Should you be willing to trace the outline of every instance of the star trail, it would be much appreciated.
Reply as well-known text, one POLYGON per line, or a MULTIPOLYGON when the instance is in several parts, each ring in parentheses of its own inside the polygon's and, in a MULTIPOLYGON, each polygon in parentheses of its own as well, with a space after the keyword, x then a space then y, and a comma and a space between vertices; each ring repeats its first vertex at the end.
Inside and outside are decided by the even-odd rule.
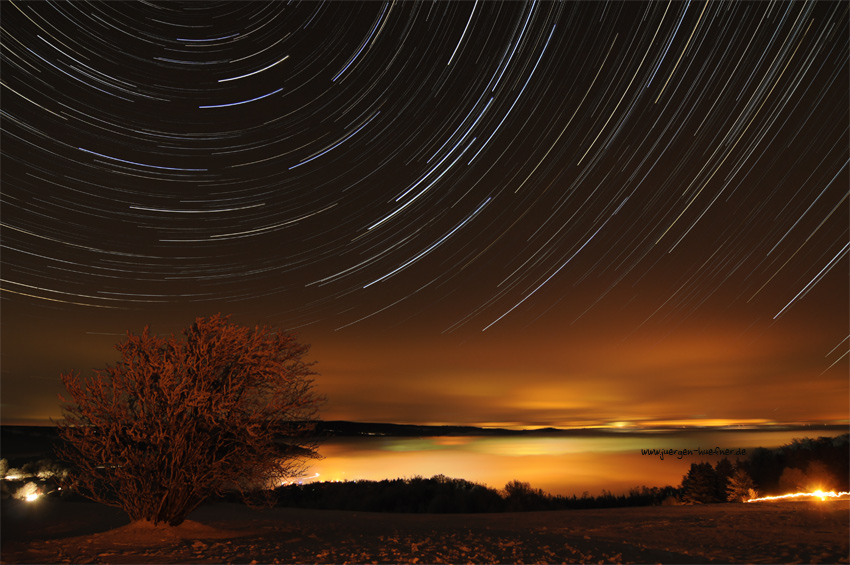
POLYGON ((493 425, 606 425, 610 424, 848 422, 848 125, 848 4, 841 2, 158 2, 7 2, 2 6, 2 206, 0 210, 3 421, 41 421, 58 414, 59 371, 102 366, 125 330, 175 332, 196 317, 222 312, 245 324, 270 323, 296 331, 313 346, 329 418, 493 425))

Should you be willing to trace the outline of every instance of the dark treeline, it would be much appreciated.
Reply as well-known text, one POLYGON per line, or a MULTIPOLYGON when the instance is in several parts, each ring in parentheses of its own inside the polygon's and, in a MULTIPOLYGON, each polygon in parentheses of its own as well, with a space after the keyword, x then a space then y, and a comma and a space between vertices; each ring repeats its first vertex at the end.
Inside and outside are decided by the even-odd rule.
POLYGON ((778 448, 755 448, 745 460, 736 460, 734 464, 725 457, 713 466, 709 462, 693 463, 683 479, 680 489, 681 501, 687 503, 707 503, 744 500, 755 495, 775 495, 799 492, 809 492, 819 489, 825 491, 850 491, 850 433, 841 436, 797 439, 778 448))
POLYGON ((421 513, 478 513, 642 506, 661 504, 678 492, 675 488, 640 487, 632 489, 629 494, 617 495, 605 491, 599 496, 584 495, 568 497, 551 495, 520 481, 511 481, 501 490, 464 480, 439 475, 429 478, 420 477, 375 481, 321 482, 280 487, 276 491, 279 506, 304 508, 380 512, 421 513))
POLYGON ((793 486, 806 486, 790 484, 800 481, 800 472, 811 482, 818 482, 826 490, 850 491, 850 433, 834 437, 828 437, 795 439, 790 443, 776 449, 756 448, 745 463, 746 467, 754 481, 764 493, 777 493, 793 486))

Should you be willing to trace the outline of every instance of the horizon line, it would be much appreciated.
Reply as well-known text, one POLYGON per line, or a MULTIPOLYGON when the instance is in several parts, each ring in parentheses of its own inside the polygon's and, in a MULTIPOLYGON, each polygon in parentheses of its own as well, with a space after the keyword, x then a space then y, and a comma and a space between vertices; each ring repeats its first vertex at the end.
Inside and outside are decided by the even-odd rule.
MULTIPOLYGON (((529 432, 547 431, 554 432, 604 432, 627 433, 700 430, 721 431, 788 431, 812 429, 837 430, 843 428, 850 432, 850 420, 804 421, 779 422, 773 421, 732 421, 720 423, 716 420, 707 420, 679 421, 662 420, 643 423, 628 423, 573 425, 523 424, 519 423, 459 423, 429 422, 425 423, 364 421, 358 420, 320 420, 316 423, 333 424, 346 424, 358 426, 387 426, 417 428, 454 428, 477 429, 484 431, 529 432)), ((0 427, 32 427, 49 428, 56 427, 56 423, 46 419, 17 419, 0 420, 0 427)))

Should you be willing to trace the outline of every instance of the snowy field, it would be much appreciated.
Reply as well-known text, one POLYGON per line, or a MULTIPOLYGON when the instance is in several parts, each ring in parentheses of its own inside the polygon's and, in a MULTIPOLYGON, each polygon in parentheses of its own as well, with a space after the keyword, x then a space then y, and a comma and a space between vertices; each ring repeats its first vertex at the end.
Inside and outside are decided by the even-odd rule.
POLYGON ((131 525, 119 510, 88 502, 44 499, 33 505, 20 501, 5 501, 2 508, 2 563, 490 563, 632 562, 637 563, 848 563, 850 503, 846 500, 741 504, 723 504, 495 514, 435 515, 360 513, 279 508, 258 510, 224 502, 200 507, 178 528, 131 525))

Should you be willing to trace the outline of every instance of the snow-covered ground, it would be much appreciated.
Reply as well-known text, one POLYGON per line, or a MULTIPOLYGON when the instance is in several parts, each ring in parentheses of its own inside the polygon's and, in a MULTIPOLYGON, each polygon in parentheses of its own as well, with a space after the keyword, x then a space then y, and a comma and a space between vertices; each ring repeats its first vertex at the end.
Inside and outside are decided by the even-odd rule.
POLYGON ((383 514, 277 508, 256 511, 236 504, 221 503, 204 506, 195 511, 184 524, 176 528, 130 524, 119 510, 91 503, 44 499, 35 504, 5 500, 2 510, 2 563, 434 563, 553 563, 596 562, 678 563, 749 562, 847 563, 850 539, 850 504, 847 500, 631 508, 519 513, 450 515, 383 514))

